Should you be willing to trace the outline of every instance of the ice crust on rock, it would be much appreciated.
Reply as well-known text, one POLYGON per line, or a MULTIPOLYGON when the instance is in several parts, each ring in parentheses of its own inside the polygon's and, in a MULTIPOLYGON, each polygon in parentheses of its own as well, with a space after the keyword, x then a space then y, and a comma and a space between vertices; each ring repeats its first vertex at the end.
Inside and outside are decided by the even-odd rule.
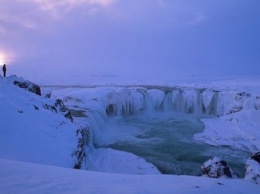
POLYGON ((238 176, 236 172, 229 167, 227 165, 226 161, 219 159, 221 158, 216 157, 212 157, 201 166, 201 169, 204 175, 206 175, 211 178, 221 178, 225 177, 232 178, 238 178, 238 176))
POLYGON ((245 165, 246 169, 245 180, 247 180, 253 182, 257 184, 260 184, 260 152, 257 152, 246 161, 246 167, 245 165))

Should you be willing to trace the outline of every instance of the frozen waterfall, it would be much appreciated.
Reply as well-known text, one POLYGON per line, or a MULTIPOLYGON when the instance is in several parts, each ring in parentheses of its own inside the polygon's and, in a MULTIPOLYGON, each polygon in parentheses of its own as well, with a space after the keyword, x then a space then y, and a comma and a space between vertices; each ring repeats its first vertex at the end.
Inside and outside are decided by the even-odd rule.
POLYGON ((67 101, 79 103, 81 107, 86 107, 90 110, 98 111, 100 114, 108 116, 125 115, 132 115, 141 112, 166 111, 171 111, 181 113, 193 114, 209 116, 220 116, 225 115, 242 110, 244 108, 258 108, 257 99, 259 98, 251 96, 251 94, 245 92, 220 90, 205 88, 172 87, 163 87, 155 86, 139 87, 107 87, 87 88, 77 89, 79 88, 69 89, 57 90, 53 91, 52 96, 58 98, 62 97, 65 102, 67 101))
MULTIPOLYGON (((133 122, 139 119, 147 113, 160 113, 158 114, 146 114, 149 115, 167 115, 171 118, 177 115, 172 113, 183 113, 179 115, 186 117, 182 114, 194 115, 198 118, 209 117, 219 117, 246 109, 254 109, 258 110, 260 106, 259 97, 248 93, 235 90, 206 88, 184 87, 136 86, 134 87, 124 86, 126 87, 113 87, 73 88, 63 88, 54 90, 51 96, 55 98, 61 98, 69 109, 75 114, 75 122, 89 130, 89 141, 86 147, 86 151, 91 155, 93 149, 101 145, 105 147, 109 145, 118 146, 115 141, 123 141, 123 137, 127 140, 133 138, 141 141, 143 137, 147 137, 146 141, 150 140, 146 133, 144 136, 145 130, 141 134, 135 134, 136 128, 127 129, 120 125, 113 125, 115 120, 127 118, 134 118, 133 122), (128 115, 138 116, 136 117, 119 117, 128 115), (112 121, 112 125, 107 128, 109 122, 112 121), (129 132, 131 134, 125 134, 129 132), (162 114, 164 112, 167 114, 162 114)), ((165 130, 159 130, 152 133, 156 133, 155 137, 151 136, 151 141, 158 139, 159 135, 163 135, 165 130)), ((153 123, 153 128, 158 125, 147 117, 147 124, 143 121, 142 125, 147 125, 153 123)), ((158 164, 154 161, 162 169, 168 169, 167 172, 172 171, 164 166, 169 164, 167 162, 158 164)), ((167 127, 166 123, 175 121, 167 118, 167 122, 159 123, 160 127, 164 125, 163 129, 167 127)), ((193 132, 189 127, 188 129, 189 133, 193 132)), ((166 142, 177 142, 170 140, 166 142)), ((132 150, 125 150, 132 153, 132 150)), ((173 123, 171 123, 171 128, 173 127, 173 123)), ((175 161, 169 163, 178 163, 175 161)), ((181 122, 185 124, 185 120, 181 122)), ((170 137, 167 134, 165 137, 170 137)))
POLYGON ((217 109, 218 99, 218 92, 214 91, 190 89, 184 89, 186 90, 176 88, 171 90, 153 89, 148 90, 144 88, 130 88, 128 89, 123 89, 119 91, 110 93, 109 97, 104 99, 105 104, 105 108, 108 115, 129 115, 134 114, 138 112, 147 111, 149 112, 154 111, 172 111, 191 114, 200 114, 213 115, 224 114, 217 109))
POLYGON ((140 86, 126 87, 111 87, 75 88, 57 89, 52 92, 52 97, 62 99, 70 109, 82 112, 84 111, 83 126, 87 125, 87 127, 93 132, 93 140, 102 134, 108 118, 111 117, 125 115, 134 115, 140 113, 148 113, 159 112, 178 113, 191 114, 202 117, 208 116, 213 117, 227 115, 245 109, 259 109, 260 105, 259 97, 253 96, 249 93, 233 90, 227 90, 223 89, 219 90, 210 88, 203 88, 181 87, 140 86))

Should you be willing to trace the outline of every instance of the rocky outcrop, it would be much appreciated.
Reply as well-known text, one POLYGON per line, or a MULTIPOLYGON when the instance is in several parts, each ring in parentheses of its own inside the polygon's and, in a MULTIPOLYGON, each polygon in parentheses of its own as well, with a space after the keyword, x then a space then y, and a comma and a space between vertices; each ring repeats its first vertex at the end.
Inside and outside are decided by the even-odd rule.
POLYGON ((75 158, 75 162, 73 168, 76 169, 81 169, 83 164, 86 160, 86 155, 85 146, 89 144, 90 140, 90 133, 88 128, 86 127, 82 127, 76 131, 76 135, 78 138, 78 143, 76 151, 73 154, 73 155, 75 158))
POLYGON ((251 159, 252 159, 258 162, 259 164, 260 162, 260 152, 255 153, 252 157, 251 155, 251 159))
POLYGON ((22 78, 18 78, 15 76, 11 77, 14 78, 13 83, 15 85, 19 87, 34 93, 40 96, 41 96, 41 91, 40 86, 36 84, 26 80, 20 79, 22 78))
POLYGON ((58 112, 55 106, 50 105, 48 104, 44 104, 43 107, 44 108, 53 112, 53 113, 57 113, 58 112))
POLYGON ((59 112, 63 114, 65 118, 69 119, 72 123, 73 122, 73 118, 71 112, 72 111, 67 111, 67 109, 62 100, 61 99, 57 99, 54 104, 55 105, 43 104, 43 108, 44 108, 53 112, 53 113, 57 113, 59 112))
POLYGON ((217 157, 212 157, 201 166, 202 173, 205 175, 206 175, 211 178, 218 178, 225 177, 234 178, 238 178, 238 176, 236 172, 229 167, 227 166, 227 162, 217 157))
POLYGON ((260 184, 260 152, 258 152, 256 153, 247 160, 246 165, 246 169, 245 180, 247 180, 253 182, 257 184, 260 184))
POLYGON ((71 112, 72 111, 68 111, 64 116, 66 116, 64 117, 68 119, 72 122, 73 122, 73 118, 71 112))
POLYGON ((66 108, 62 100, 61 99, 57 99, 54 105, 55 107, 59 109, 59 111, 64 112, 66 111, 66 108))

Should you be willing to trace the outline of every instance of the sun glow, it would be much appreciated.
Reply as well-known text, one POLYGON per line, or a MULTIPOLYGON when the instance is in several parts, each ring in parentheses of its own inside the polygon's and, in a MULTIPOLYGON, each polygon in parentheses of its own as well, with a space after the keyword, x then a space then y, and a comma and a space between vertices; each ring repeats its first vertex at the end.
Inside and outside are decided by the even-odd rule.
POLYGON ((3 65, 5 63, 6 59, 4 58, 6 58, 4 54, 0 53, 0 65, 3 65))
POLYGON ((11 61, 14 61, 12 60, 13 58, 13 54, 12 56, 9 52, 8 54, 5 52, 0 52, 0 66, 4 64, 6 64, 10 65, 11 61))

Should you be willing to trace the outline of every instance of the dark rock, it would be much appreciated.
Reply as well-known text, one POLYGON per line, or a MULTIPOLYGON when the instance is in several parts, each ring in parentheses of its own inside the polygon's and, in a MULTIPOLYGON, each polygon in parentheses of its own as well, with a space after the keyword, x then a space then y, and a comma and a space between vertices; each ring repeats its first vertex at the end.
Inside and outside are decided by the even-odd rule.
POLYGON ((86 127, 82 127, 76 131, 76 135, 78 138, 78 143, 76 151, 73 154, 73 155, 76 159, 76 160, 73 167, 75 169, 81 169, 82 167, 83 162, 86 160, 86 155, 85 146, 89 144, 90 142, 90 133, 88 128, 86 127))
POLYGON ((25 81, 18 81, 16 80, 12 83, 15 83, 13 84, 21 88, 25 89, 38 95, 41 96, 41 90, 39 86, 38 85, 28 81, 23 80, 25 81))
POLYGON ((33 105, 35 109, 36 110, 40 110, 38 109, 40 108, 35 105, 33 105))
POLYGON ((257 96, 255 100, 255 108, 256 110, 260 110, 260 96, 257 96))
POLYGON ((255 153, 252 157, 251 155, 251 159, 252 159, 260 163, 260 152, 255 153))
POLYGON ((62 100, 61 99, 57 99, 54 106, 58 108, 61 112, 65 112, 66 110, 66 108, 62 100))
POLYGON ((71 111, 68 111, 64 116, 70 120, 72 122, 73 122, 73 118, 71 114, 71 111))
POLYGON ((235 95, 242 97, 247 97, 247 98, 252 96, 250 93, 242 92, 238 93, 235 95))
POLYGON ((46 104, 44 104, 43 107, 44 108, 48 110, 50 110, 54 113, 57 113, 57 109, 53 106, 46 104))
POLYGON ((50 98, 51 97, 51 93, 49 93, 45 94, 46 99, 47 98, 50 98))
POLYGON ((201 166, 201 169, 203 173, 204 174, 211 178, 218 178, 226 176, 226 177, 233 178, 238 178, 238 174, 229 167, 227 166, 227 162, 217 157, 212 157, 201 166))

